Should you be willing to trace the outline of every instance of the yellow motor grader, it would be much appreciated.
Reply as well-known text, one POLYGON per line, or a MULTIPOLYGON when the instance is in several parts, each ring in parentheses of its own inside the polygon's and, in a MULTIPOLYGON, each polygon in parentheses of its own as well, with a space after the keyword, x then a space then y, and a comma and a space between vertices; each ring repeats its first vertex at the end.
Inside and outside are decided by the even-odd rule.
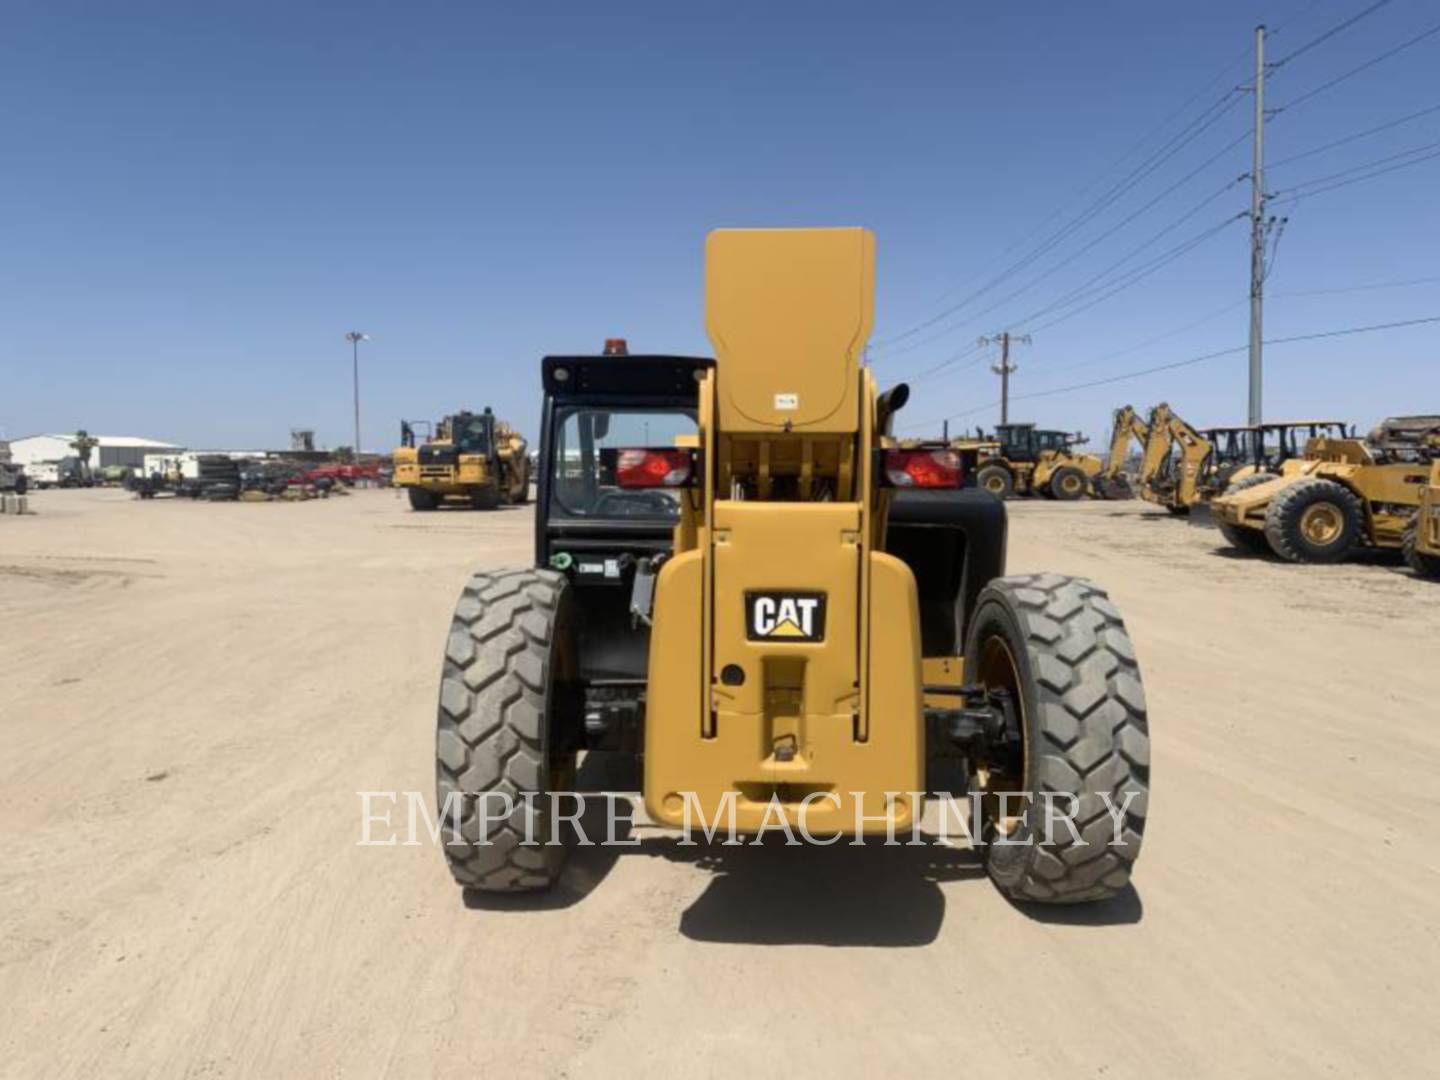
POLYGON ((448 866, 461 886, 497 892, 547 888, 560 874, 573 817, 558 810, 575 781, 578 754, 621 753, 641 762, 644 808, 659 827, 751 835, 784 828, 818 840, 911 832, 925 792, 974 792, 980 853, 995 884, 1011 898, 1061 903, 1105 899, 1125 887, 1142 841, 1148 788, 1148 726, 1138 667, 1120 615, 1099 585, 1050 573, 1004 577, 1005 509, 995 498, 963 487, 961 458, 948 447, 901 447, 890 429, 909 392, 902 384, 881 393, 861 359, 873 318, 874 238, 864 229, 718 230, 706 242, 706 314, 716 359, 659 355, 546 357, 534 566, 476 573, 459 597, 445 652, 438 712, 437 787, 448 866), (1045 827, 1055 802, 1073 810, 1074 831, 1045 827))
POLYGON ((415 427, 422 422, 401 421, 401 447, 393 452, 393 485, 406 489, 412 510, 431 511, 451 500, 462 500, 477 509, 493 509, 503 504, 523 504, 529 500, 530 469, 526 441, 487 407, 480 413, 464 411, 441 418, 433 437, 417 440, 415 427))
POLYGON ((1420 509, 1434 476, 1434 458, 1440 454, 1440 417, 1395 417, 1382 423, 1364 439, 1321 437, 1310 440, 1303 457, 1284 462, 1278 475, 1235 489, 1210 501, 1210 510, 1223 535, 1237 548, 1258 552, 1270 551, 1288 561, 1323 563, 1339 561, 1360 547, 1402 549, 1410 526, 1420 526, 1420 509))

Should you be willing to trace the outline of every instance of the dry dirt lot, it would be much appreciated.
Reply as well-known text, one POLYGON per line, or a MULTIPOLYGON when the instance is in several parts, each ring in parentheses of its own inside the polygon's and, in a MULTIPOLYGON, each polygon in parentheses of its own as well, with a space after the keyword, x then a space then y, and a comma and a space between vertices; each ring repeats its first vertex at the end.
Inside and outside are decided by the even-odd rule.
POLYGON ((1440 1044, 1432 997, 1440 964, 1440 697, 1437 692, 1440 592, 1387 562, 1310 569, 1218 553, 1215 535, 1133 504, 1012 504, 1011 568, 1084 574, 1107 584, 1126 616, 1144 667, 1153 727, 1154 802, 1134 892, 1103 908, 1019 911, 994 891, 968 852, 921 849, 689 849, 652 830, 617 857, 592 848, 574 860, 561 890, 542 901, 464 901, 431 847, 360 847, 360 790, 431 789, 434 692, 450 609, 468 570, 528 559, 530 512, 416 514, 385 491, 305 505, 190 505, 98 491, 39 493, 36 516, 0 522, 0 1074, 11 1076, 828 1075, 1339 1076, 1431 1073, 1440 1044))

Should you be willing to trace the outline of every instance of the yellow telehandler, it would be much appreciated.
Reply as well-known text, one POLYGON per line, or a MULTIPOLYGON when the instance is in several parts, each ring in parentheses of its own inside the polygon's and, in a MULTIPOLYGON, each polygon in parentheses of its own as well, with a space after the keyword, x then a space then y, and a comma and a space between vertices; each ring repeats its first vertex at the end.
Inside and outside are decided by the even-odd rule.
POLYGON ((973 793, 978 852, 996 886, 1013 899, 1065 903, 1105 899, 1125 888, 1142 841, 1149 783, 1147 714, 1135 654, 1117 608, 1095 583, 1046 573, 1004 577, 1005 506, 982 492, 962 488, 962 460, 950 447, 901 447, 890 430, 909 393, 902 384, 881 393, 861 359, 873 318, 874 238, 865 229, 717 230, 706 241, 706 321, 717 359, 670 356, 547 356, 542 363, 544 398, 534 566, 477 573, 461 592, 445 649, 438 711, 437 789, 448 867, 461 886, 492 891, 543 889, 556 882, 576 819, 556 796, 575 787, 577 754, 620 753, 640 762, 644 806, 654 823, 690 834, 790 832, 821 841, 912 832, 923 792, 973 793), (1047 827, 1059 806, 1075 827, 1047 827))

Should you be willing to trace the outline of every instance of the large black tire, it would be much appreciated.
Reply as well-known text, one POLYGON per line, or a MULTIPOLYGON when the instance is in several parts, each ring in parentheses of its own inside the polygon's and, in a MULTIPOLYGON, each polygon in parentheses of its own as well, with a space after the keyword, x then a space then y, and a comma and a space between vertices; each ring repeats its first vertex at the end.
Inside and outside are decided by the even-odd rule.
POLYGON ((1262 472, 1248 475, 1227 485, 1224 489, 1224 494, 1228 495, 1248 489, 1270 481, 1276 478, 1275 474, 1262 472))
POLYGON ((484 487, 471 494, 470 501, 472 508, 479 510, 494 510, 501 504, 501 494, 498 487, 484 487))
POLYGON ((550 792, 567 788, 573 781, 575 752, 561 753, 559 744, 575 745, 564 737, 563 724, 572 718, 570 691, 575 655, 571 597, 565 576, 550 570, 530 569, 477 573, 466 586, 456 607, 445 652, 438 713, 436 753, 437 812, 441 815, 446 858, 453 877, 463 886, 491 892, 533 891, 551 887, 562 868, 566 852, 564 843, 551 843, 550 792), (515 801, 515 810, 507 819, 482 821, 478 797, 487 792, 501 792, 515 801), (464 807, 458 834, 443 807, 458 792, 464 807), (521 846, 527 835, 539 843, 521 846))
POLYGON ((1271 549, 1267 536, 1263 531, 1232 524, 1227 522, 1217 522, 1220 533, 1234 548, 1251 554, 1270 555, 1271 549))
POLYGON ((1089 486, 1086 476, 1081 469, 1071 466, 1061 466, 1050 476, 1048 484, 1049 493, 1054 499, 1062 501, 1073 501, 1084 497, 1089 486))
POLYGON ((1286 487, 1273 498, 1266 509, 1265 533, 1272 551, 1290 562, 1329 563, 1340 561, 1359 543, 1364 526, 1364 510, 1359 498, 1345 486, 1333 480, 1312 477, 1300 480, 1286 487))
MULTIPOLYGON (((980 593, 967 637, 966 679, 1011 693, 1018 706, 1023 743, 1023 787, 1002 788, 1030 793, 1024 812, 1007 833, 988 813, 981 832, 986 869, 997 887, 1012 900, 1069 903, 1107 899, 1124 890, 1139 852, 1148 809, 1149 749, 1146 703, 1134 650, 1121 617, 1102 589, 1087 580, 1043 574, 993 579, 980 593), (1074 798, 1077 841, 1062 824, 1045 837, 1043 808, 1034 800, 1036 791, 1054 793, 1057 814, 1069 812, 1067 795, 1074 798), (1126 807, 1116 844, 1116 826, 1105 798, 1115 810, 1126 807), (993 843, 1006 835, 1011 843, 993 843)), ((1011 762, 1012 779, 1021 762, 1011 762)))
POLYGON ((1440 580, 1440 556, 1423 553, 1418 550, 1418 533, 1419 515, 1417 514, 1403 533, 1402 552, 1405 562, 1417 575, 1434 580, 1440 580))
POLYGON ((407 489, 409 504, 414 511, 433 511, 436 507, 437 501, 432 493, 424 489, 412 486, 407 489))
POLYGON ((977 486, 1002 499, 1010 498, 1014 491, 1014 478, 1011 472, 1003 466, 995 465, 986 465, 978 470, 976 478, 977 486))

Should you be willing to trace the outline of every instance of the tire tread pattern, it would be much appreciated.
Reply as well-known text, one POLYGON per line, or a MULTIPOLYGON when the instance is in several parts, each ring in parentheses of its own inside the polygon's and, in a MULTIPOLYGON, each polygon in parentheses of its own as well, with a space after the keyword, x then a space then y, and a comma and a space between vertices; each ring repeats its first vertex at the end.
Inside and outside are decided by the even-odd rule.
MULTIPOLYGON (((1064 827, 1057 827, 1050 844, 1035 836, 1022 872, 998 886, 1016 900, 1056 903, 1086 902, 1110 898, 1126 887, 1139 852, 1148 810, 1150 771, 1147 708, 1134 648, 1120 614, 1103 589, 1088 580, 1049 574, 997 578, 986 589, 1004 593, 1030 656, 1038 714, 1029 730, 1039 736, 1029 755, 1034 791, 1073 795, 1078 800, 1075 827, 1084 843, 1079 845, 1064 827), (1133 796, 1120 828, 1121 843, 1115 845, 1115 822, 1102 796, 1118 808, 1129 794, 1133 796)), ((1033 800, 1028 815, 1038 813, 1033 800)))
POLYGON ((465 798, 458 836, 446 818, 441 834, 449 867, 459 885, 492 892, 517 892, 549 888, 558 874, 565 850, 559 845, 520 846, 528 830, 536 839, 547 839, 550 825, 543 798, 530 805, 518 801, 524 792, 544 793, 549 785, 547 716, 549 701, 551 649, 565 576, 551 570, 529 569, 476 573, 466 585, 456 607, 446 647, 438 713, 436 756, 437 814, 452 791, 472 796, 501 791, 517 801, 515 812, 506 820, 489 822, 482 844, 477 799, 465 798))

